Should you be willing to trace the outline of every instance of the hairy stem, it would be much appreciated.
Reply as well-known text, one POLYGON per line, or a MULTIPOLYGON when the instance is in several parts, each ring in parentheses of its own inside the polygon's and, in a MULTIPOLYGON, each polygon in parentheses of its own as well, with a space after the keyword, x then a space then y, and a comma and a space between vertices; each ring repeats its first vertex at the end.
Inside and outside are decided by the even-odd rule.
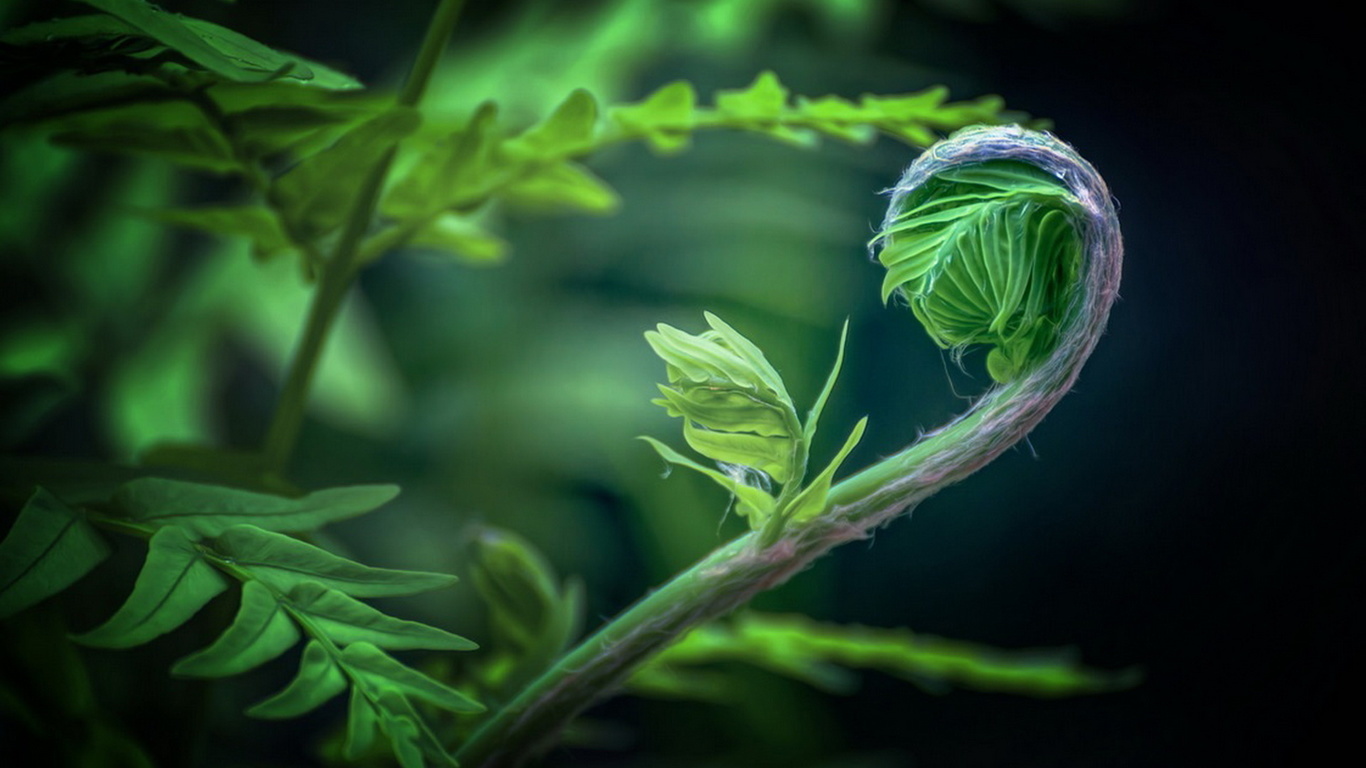
MULTIPOLYGON (((302 339, 297 348, 268 429, 263 450, 265 465, 270 472, 284 473, 293 452, 302 423, 311 382, 334 320, 359 268, 358 255, 362 241, 374 218, 378 203, 396 153, 396 148, 385 153, 363 180, 337 246, 323 267, 318 286, 313 296, 302 339)), ((414 107, 418 105, 464 5, 464 0, 441 0, 428 27, 421 47, 397 100, 400 106, 414 107)))
POLYGON ((834 486, 825 513, 808 523, 785 532, 770 546, 761 546, 758 534, 750 533, 724 545, 617 617, 569 653, 481 727, 456 755, 467 766, 515 766, 551 743, 561 728, 582 709, 620 684, 638 665, 692 627, 725 614, 757 594, 780 584, 840 543, 860 539, 939 490, 968 476, 1024 437, 1069 390, 1102 332, 1118 287, 1122 247, 1108 188, 1087 162, 1052 136, 1013 127, 967 130, 932 148, 916 161, 894 191, 893 211, 899 198, 947 166, 993 159, 1019 159, 1049 171, 1065 182, 1087 212, 1082 226, 1086 257, 1071 304, 1063 309, 1059 340, 1051 355, 1015 380, 990 390, 965 414, 894 455, 834 486))

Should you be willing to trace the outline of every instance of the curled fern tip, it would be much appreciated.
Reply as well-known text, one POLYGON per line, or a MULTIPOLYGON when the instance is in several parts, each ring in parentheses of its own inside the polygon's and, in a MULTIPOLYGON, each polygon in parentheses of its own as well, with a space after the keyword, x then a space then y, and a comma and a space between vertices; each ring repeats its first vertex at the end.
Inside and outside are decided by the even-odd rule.
POLYGON ((883 301, 900 294, 936 344, 959 355, 973 344, 991 345, 986 368, 995 381, 1005 383, 1048 361, 1061 346, 1078 342, 1068 335, 1088 301, 1111 302, 1118 279, 1119 233, 1108 190, 1092 166, 1051 134, 1012 126, 971 126, 930 147, 907 171, 894 188, 887 216, 872 244, 887 272, 882 288, 883 301), (1094 292, 1088 291, 1082 277, 1102 279, 1094 292))

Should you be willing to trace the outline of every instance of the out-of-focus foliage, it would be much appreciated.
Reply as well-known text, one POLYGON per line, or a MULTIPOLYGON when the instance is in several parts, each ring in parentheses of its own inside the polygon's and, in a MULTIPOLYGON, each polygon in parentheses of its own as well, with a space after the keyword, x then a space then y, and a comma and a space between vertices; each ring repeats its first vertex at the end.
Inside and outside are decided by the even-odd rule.
POLYGON ((484 527, 475 532, 470 547, 471 579, 489 614, 490 652, 484 655, 472 677, 482 700, 495 704, 504 703, 554 661, 577 637, 583 622, 583 583, 575 578, 561 584, 543 555, 515 533, 484 527))
POLYGON ((1008 692, 1046 698, 1120 690, 1138 683, 1137 670, 1114 672, 1081 667, 1074 650, 1004 651, 975 644, 920 635, 904 629, 888 629, 820 623, 803 616, 743 613, 730 622, 698 628, 656 657, 631 677, 631 690, 642 695, 724 701, 745 695, 718 665, 724 662, 742 662, 802 681, 829 693, 850 694, 857 684, 850 671, 862 668, 896 676, 933 693, 944 693, 953 687, 1008 692))

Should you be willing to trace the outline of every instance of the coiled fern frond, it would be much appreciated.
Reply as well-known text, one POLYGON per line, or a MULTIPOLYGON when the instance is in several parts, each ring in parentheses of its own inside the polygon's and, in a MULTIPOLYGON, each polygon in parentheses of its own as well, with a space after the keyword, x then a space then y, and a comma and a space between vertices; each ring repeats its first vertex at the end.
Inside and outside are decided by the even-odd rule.
POLYGON ((901 294, 933 340, 959 357, 971 344, 992 344, 986 365, 992 378, 1003 383, 1014 379, 1025 369, 1048 358, 1058 344, 1061 329, 1075 318, 1083 292, 1079 283, 1088 239, 1095 241, 1114 216, 1104 184, 1085 161, 1050 135, 1017 127, 976 127, 964 129, 920 158, 895 187, 886 220, 873 243, 887 272, 881 289, 884 302, 894 294, 901 294))

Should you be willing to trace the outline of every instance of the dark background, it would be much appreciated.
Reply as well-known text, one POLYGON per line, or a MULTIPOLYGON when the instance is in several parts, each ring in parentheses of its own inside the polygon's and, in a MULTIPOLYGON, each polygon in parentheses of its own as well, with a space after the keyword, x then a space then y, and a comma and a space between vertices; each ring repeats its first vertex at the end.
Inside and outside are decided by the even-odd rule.
MULTIPOLYGON (((1143 667, 1144 683, 1127 692, 1053 701, 961 690, 938 696, 871 673, 858 694, 837 699, 755 674, 755 701, 725 709, 622 698, 594 713, 621 736, 621 749, 556 750, 552 765, 1184 766, 1315 766, 1357 742, 1350 702, 1361 683, 1363 526, 1359 499, 1363 266, 1359 66, 1346 21, 1287 7, 1275 13, 1176 2, 939 2, 887 4, 877 23, 857 34, 834 35, 804 3, 754 18, 754 36, 721 52, 671 40, 624 72, 612 98, 630 99, 680 76, 704 91, 741 85, 771 67, 799 94, 901 93, 944 81, 959 99, 997 92, 1010 107, 1043 117, 1103 173, 1119 203, 1126 244, 1125 281, 1106 336, 1074 391, 1023 446, 879 534, 872 545, 850 545, 759 604, 768 610, 802 610, 821 620, 897 627, 1010 648, 1075 646, 1091 667, 1143 667)), ((954 372, 903 311, 881 308, 862 246, 881 214, 875 191, 890 184, 913 153, 883 140, 874 150, 835 146, 811 156, 749 137, 700 137, 694 153, 665 160, 632 148, 610 151, 593 165, 628 201, 610 220, 508 218, 514 260, 493 272, 386 262, 363 277, 383 333, 423 415, 386 442, 311 425, 297 472, 310 484, 397 479, 442 516, 400 509, 418 533, 351 524, 352 547, 392 566, 460 567, 423 539, 451 536, 475 517, 523 530, 565 571, 586 576, 592 616, 607 616, 719 540, 721 499, 682 480, 656 481, 657 466, 628 439, 642 431, 670 437, 677 426, 641 408, 656 373, 638 333, 661 319, 695 331, 702 309, 718 311, 766 347, 801 402, 816 390, 842 317, 852 316, 850 356, 824 441, 866 412, 874 425, 850 466, 871 462, 963 406, 951 393, 980 391, 980 357, 954 372), (568 372, 581 392, 550 402, 537 382, 568 372), (691 493, 709 517, 697 523, 671 522, 691 493), (422 398, 456 388, 452 401, 422 398)), ((175 9, 222 21, 270 43, 344 65, 368 83, 389 79, 414 51, 430 3, 241 3, 183 3, 175 9)), ((248 441, 264 424, 274 389, 268 377, 246 364, 230 366, 227 440, 248 441)), ((504 38, 521 5, 472 1, 455 46, 504 38)), ((34 446, 73 452, 69 436, 93 431, 78 413, 34 446)), ((593 18, 600 1, 550 13, 550 19, 593 18)))

